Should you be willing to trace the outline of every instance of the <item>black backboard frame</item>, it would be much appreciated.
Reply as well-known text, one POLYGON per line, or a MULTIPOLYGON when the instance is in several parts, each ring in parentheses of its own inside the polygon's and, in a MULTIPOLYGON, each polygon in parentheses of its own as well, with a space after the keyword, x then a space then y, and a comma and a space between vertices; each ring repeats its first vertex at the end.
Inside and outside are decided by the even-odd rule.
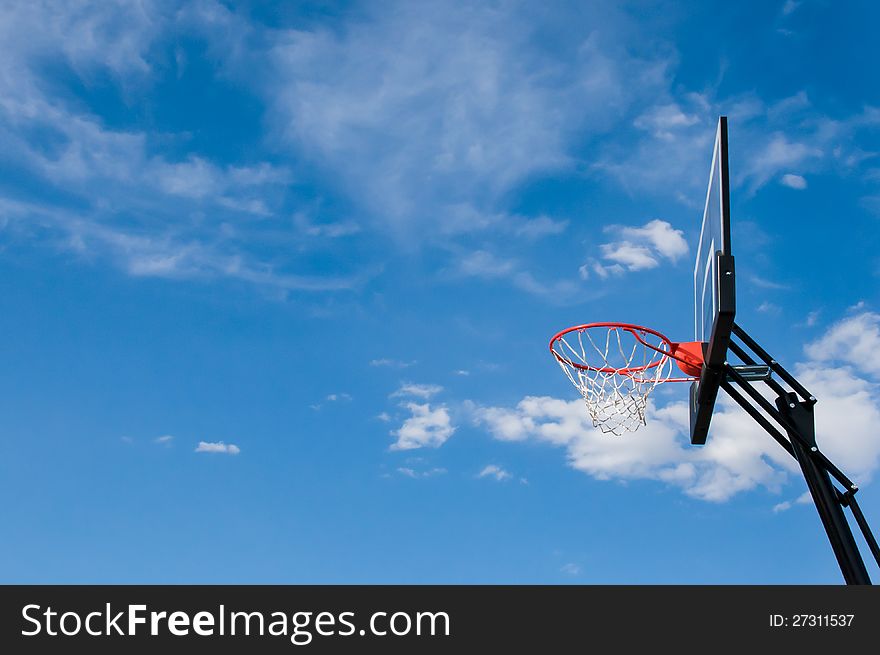
MULTIPOLYGON (((704 361, 699 380, 692 383, 690 391, 690 429, 691 443, 699 445, 705 444, 720 385, 725 375, 725 365, 736 313, 734 260, 731 250, 730 225, 730 184, 728 154, 728 133, 727 118, 723 115, 719 120, 717 132, 718 157, 722 230, 721 248, 715 252, 714 283, 717 304, 709 341, 703 344, 704 361)), ((697 251, 697 258, 702 257, 704 253, 697 251)), ((695 306, 695 312, 702 309, 695 306)), ((714 182, 710 177, 710 185, 714 182)))

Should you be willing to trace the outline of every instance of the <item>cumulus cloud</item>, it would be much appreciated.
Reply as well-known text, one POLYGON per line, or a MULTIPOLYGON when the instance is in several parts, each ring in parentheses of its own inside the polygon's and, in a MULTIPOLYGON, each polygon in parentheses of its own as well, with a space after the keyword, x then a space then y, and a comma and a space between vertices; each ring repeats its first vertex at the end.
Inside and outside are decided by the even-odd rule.
POLYGON ((848 317, 835 324, 819 339, 807 345, 805 351, 810 358, 819 361, 839 360, 846 363, 865 373, 876 376, 880 368, 880 314, 872 312, 864 312, 854 316, 848 317))
MULTIPOLYGON (((653 398, 649 400, 646 426, 621 438, 608 437, 592 425, 581 399, 566 400, 549 397, 525 397, 513 407, 484 407, 471 404, 468 408, 475 421, 500 441, 518 442, 532 440, 563 448, 570 466, 600 480, 652 479, 680 488, 686 495, 709 501, 724 501, 739 493, 761 487, 777 493, 798 469, 795 461, 731 400, 721 395, 713 419, 711 436, 705 447, 690 447, 687 402, 673 402, 660 406, 653 398)), ((819 448, 859 484, 869 481, 880 464, 880 440, 876 439, 876 425, 880 424, 880 384, 855 373, 857 363, 875 377, 877 369, 865 363, 862 357, 876 357, 876 346, 880 346, 880 316, 866 311, 833 325, 823 337, 807 347, 809 359, 794 366, 798 379, 820 399, 815 412, 819 448)))
POLYGON ((603 244, 601 247, 602 257, 607 260, 620 264, 630 271, 638 271, 653 268, 659 265, 658 260, 654 257, 652 252, 648 247, 637 245, 627 242, 619 242, 610 244, 603 244))
POLYGON ((702 449, 688 448, 684 436, 688 431, 687 403, 674 403, 662 408, 649 405, 647 426, 623 438, 611 438, 594 428, 580 399, 568 401, 547 397, 526 397, 512 409, 493 407, 475 409, 475 419, 499 439, 533 439, 564 448, 570 466, 599 479, 654 479, 680 487, 689 495, 709 501, 723 501, 740 491, 762 485, 778 490, 785 477, 779 469, 768 464, 765 458, 774 458, 782 466, 788 455, 751 423, 747 415, 744 420, 735 412, 721 413, 714 418, 712 440, 702 449))
POLYGON ((663 220, 655 219, 640 227, 608 226, 604 230, 616 235, 618 240, 600 245, 601 260, 591 259, 579 269, 581 277, 587 279, 592 271, 603 279, 611 275, 619 275, 627 271, 640 271, 655 268, 660 265, 662 259, 674 262, 688 252, 688 246, 681 230, 674 229, 671 224, 663 220))
POLYGON ((620 231, 625 238, 633 240, 647 242, 659 255, 672 261, 676 261, 688 252, 688 246, 681 230, 674 229, 667 221, 655 219, 640 227, 623 227, 620 231))
POLYGON ((452 435, 456 431, 456 427, 452 425, 451 417, 446 406, 442 405, 433 408, 427 403, 422 404, 412 402, 403 405, 412 415, 403 421, 402 426, 391 434, 397 437, 397 441, 390 446, 390 450, 410 450, 426 447, 437 448, 444 444, 452 435))
POLYGON ((200 441, 194 452, 201 453, 219 453, 223 454, 236 455, 240 453, 240 448, 234 444, 226 444, 222 441, 218 442, 210 442, 200 441))

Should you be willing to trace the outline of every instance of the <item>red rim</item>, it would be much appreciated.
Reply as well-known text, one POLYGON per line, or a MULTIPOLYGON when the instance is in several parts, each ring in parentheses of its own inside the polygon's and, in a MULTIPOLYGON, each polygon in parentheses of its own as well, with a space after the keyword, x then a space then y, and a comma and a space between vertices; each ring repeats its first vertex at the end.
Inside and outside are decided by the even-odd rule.
POLYGON ((569 327, 559 332, 550 339, 549 349, 556 359, 581 370, 588 370, 603 373, 614 373, 625 375, 641 372, 660 365, 664 359, 646 365, 623 368, 606 367, 598 368, 574 362, 554 350, 554 344, 562 337, 572 332, 588 330, 594 328, 619 328, 629 332, 643 345, 668 357, 672 357, 673 343, 668 337, 653 329, 633 324, 613 322, 597 322, 569 327), (659 338, 669 347, 669 351, 665 351, 653 346, 640 337, 639 332, 643 332, 651 334, 659 338))

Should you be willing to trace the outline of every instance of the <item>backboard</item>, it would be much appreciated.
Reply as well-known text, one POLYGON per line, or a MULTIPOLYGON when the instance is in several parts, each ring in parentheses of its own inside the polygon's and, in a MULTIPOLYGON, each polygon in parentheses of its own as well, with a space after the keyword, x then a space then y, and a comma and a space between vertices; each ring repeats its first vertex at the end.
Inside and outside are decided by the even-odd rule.
POLYGON ((723 366, 726 360, 735 314, 735 273, 731 245, 727 118, 722 116, 718 122, 711 162, 709 180, 694 271, 694 310, 695 340, 704 343, 704 363, 699 381, 692 383, 690 391, 690 424, 691 444, 705 444, 720 384, 724 376, 723 366))

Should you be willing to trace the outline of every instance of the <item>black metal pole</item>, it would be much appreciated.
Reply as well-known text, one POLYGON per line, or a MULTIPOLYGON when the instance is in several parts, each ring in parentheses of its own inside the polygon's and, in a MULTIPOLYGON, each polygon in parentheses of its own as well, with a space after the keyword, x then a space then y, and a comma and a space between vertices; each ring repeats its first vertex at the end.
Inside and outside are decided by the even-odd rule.
POLYGON ((808 402, 815 403, 816 399, 795 378, 774 359, 738 324, 734 323, 731 331, 739 338, 761 359, 776 373, 784 380, 808 402))
POLYGON ((787 419, 783 424, 789 436, 793 449, 845 580, 847 584, 866 585, 871 584, 870 578, 847 520, 828 472, 812 459, 810 448, 815 446, 815 425, 813 413, 813 404, 809 401, 801 402, 796 393, 787 393, 776 400, 779 412, 787 419))
POLYGON ((880 547, 877 542, 872 533, 866 519, 857 502, 854 495, 850 495, 847 501, 855 519, 861 530, 867 544, 876 562, 880 567, 880 547))

